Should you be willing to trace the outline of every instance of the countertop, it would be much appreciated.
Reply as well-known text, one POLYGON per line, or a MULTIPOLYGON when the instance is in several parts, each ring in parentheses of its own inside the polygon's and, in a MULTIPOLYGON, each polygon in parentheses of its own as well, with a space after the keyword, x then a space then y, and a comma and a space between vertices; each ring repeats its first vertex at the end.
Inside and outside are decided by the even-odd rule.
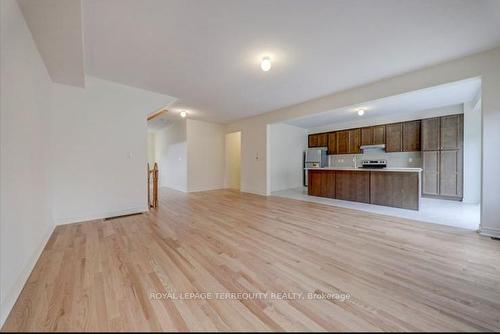
POLYGON ((307 168, 305 169, 312 170, 336 170, 357 171, 365 171, 386 172, 421 172, 423 168, 407 168, 403 167, 375 168, 365 168, 343 167, 324 167, 322 168, 307 168))

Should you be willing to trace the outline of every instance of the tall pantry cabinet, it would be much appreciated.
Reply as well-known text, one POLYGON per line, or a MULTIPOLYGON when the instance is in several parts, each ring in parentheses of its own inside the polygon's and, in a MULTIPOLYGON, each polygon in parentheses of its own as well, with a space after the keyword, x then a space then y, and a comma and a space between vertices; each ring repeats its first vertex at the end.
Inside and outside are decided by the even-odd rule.
POLYGON ((422 196, 461 200, 463 197, 463 115, 459 114, 421 120, 421 126, 423 165, 422 192, 422 196))

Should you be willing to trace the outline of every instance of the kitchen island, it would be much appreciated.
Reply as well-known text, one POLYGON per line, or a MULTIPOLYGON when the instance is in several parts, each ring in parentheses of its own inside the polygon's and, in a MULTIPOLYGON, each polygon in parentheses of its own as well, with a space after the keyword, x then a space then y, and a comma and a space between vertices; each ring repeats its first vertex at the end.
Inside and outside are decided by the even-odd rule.
POLYGON ((328 167, 324 168, 308 168, 308 195, 380 205, 415 210, 419 210, 420 188, 420 174, 423 169, 417 168, 363 168, 341 167, 328 167))

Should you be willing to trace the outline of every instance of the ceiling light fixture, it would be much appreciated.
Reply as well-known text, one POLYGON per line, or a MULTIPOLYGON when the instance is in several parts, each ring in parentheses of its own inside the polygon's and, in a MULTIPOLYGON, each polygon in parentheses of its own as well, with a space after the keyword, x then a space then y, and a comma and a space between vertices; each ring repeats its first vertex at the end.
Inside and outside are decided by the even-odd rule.
POLYGON ((184 118, 187 116, 187 112, 185 111, 181 111, 180 114, 181 117, 184 118))
POLYGON ((266 72, 270 70, 271 68, 271 61, 270 57, 266 57, 268 56, 262 58, 260 66, 262 70, 262 71, 266 72))
POLYGON ((365 112, 365 109, 361 108, 359 109, 357 109, 357 113, 359 116, 363 116, 365 112))

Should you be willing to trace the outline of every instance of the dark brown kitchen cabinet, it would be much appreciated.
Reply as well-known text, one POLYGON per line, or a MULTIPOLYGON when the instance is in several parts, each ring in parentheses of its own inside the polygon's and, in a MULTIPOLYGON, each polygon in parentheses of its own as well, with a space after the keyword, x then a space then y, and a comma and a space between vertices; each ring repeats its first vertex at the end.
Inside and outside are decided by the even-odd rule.
POLYGON ((348 153, 352 154, 356 154, 361 152, 360 148, 361 140, 361 129, 357 128, 358 129, 353 129, 349 130, 349 151, 348 153))
POLYGON ((401 152, 402 150, 402 145, 403 127, 402 123, 397 123, 393 124, 390 124, 386 125, 386 131, 385 129, 386 135, 386 152, 401 152))
POLYGON ((418 121, 403 122, 402 145, 402 151, 407 152, 413 152, 421 150, 420 135, 421 131, 421 120, 416 120, 418 121))
POLYGON ((361 145, 372 145, 385 144, 385 125, 381 125, 377 126, 373 126, 369 127, 361 128, 361 145))
POLYGON ((423 162, 422 195, 426 196, 443 198, 461 200, 463 196, 463 114, 458 114, 422 120, 422 136, 423 162))
POLYGON ((308 175, 308 195, 313 196, 326 197, 331 198, 335 198, 335 170, 309 170, 308 175))
POLYGON ((327 147, 328 141, 328 133, 323 133, 318 135, 318 147, 327 147))
POLYGON ((332 133, 328 133, 328 146, 327 144, 328 150, 328 155, 332 155, 337 154, 337 133, 335 132, 330 132, 332 133))
POLYGON ((423 166, 422 189, 422 195, 439 196, 439 179, 440 157, 440 151, 425 151, 422 153, 423 157, 423 166))
POLYGON ((328 143, 328 133, 322 133, 320 134, 310 134, 308 137, 308 147, 326 147, 328 143))
POLYGON ((373 135, 372 144, 374 145, 385 144, 386 139, 385 136, 385 132, 386 128, 385 125, 380 125, 376 126, 373 126, 372 129, 373 135))
POLYGON ((310 134, 308 137, 308 147, 317 147, 318 145, 318 136, 314 134, 310 134))
POLYGON ((418 173, 408 172, 371 172, 370 179, 370 203, 380 205, 402 208, 416 210, 419 208, 419 193, 418 189, 419 185, 419 177, 418 173))
POLYGON ((370 126, 365 128, 361 128, 361 145, 376 145, 385 144, 385 125, 379 125, 375 126, 370 126))
POLYGON ((453 115, 441 117, 440 134, 440 150, 456 150, 461 149, 463 141, 463 117, 462 113, 457 115, 453 115))
POLYGON ((440 118, 430 118, 428 119, 423 119, 421 122, 421 131, 422 151, 433 151, 440 150, 440 132, 441 122, 440 118))
POLYGON ((335 173, 335 198, 339 199, 366 203, 370 203, 370 172, 360 171, 341 171, 337 170, 335 173))
POLYGON ((342 131, 338 131, 336 141, 337 139, 337 148, 336 153, 339 154, 348 154, 349 152, 349 132, 348 130, 344 130, 342 131))
POLYGON ((360 152, 361 134, 361 129, 357 128, 359 129, 344 130, 336 132, 336 143, 337 145, 336 154, 355 154, 360 152))
POLYGON ((344 200, 368 203, 417 210, 419 205, 419 174, 416 172, 400 172, 378 171, 352 170, 310 169, 308 172, 308 195, 321 197, 334 198, 344 200))
POLYGON ((364 127, 366 128, 361 128, 361 145, 373 145, 373 127, 364 127))
POLYGON ((462 150, 442 150, 440 152, 439 195, 443 197, 449 197, 459 199, 463 198, 463 157, 462 150))

